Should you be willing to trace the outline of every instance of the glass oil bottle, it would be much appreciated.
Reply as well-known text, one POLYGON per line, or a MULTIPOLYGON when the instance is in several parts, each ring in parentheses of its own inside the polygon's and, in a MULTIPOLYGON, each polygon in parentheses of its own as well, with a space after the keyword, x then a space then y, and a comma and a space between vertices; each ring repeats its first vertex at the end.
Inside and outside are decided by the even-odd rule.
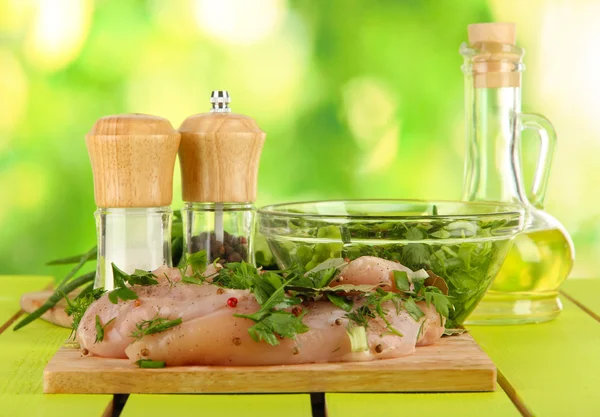
POLYGON ((559 287, 569 274, 574 263, 574 248, 571 239, 563 226, 543 209, 551 161, 556 143, 556 133, 550 122, 543 116, 521 113, 521 74, 524 69, 522 61, 524 50, 515 45, 516 37, 515 25, 506 22, 469 25, 469 43, 461 45, 460 52, 464 59, 466 127, 467 139, 467 157, 465 167, 464 199, 474 201, 489 200, 519 203, 526 209, 526 230, 516 238, 513 246, 486 296, 468 319, 468 324, 512 324, 544 322, 556 317, 562 308, 558 295, 559 287), (540 153, 532 187, 528 193, 523 182, 520 151, 521 131, 531 129, 536 132, 540 140, 540 153))
POLYGON ((95 214, 97 231, 98 257, 95 288, 114 289, 112 263, 128 274, 138 269, 150 271, 163 265, 172 266, 171 254, 172 186, 174 166, 181 136, 166 119, 154 116, 138 114, 125 114, 105 117, 98 120, 85 138, 93 172, 95 201, 98 208, 95 214))
POLYGON ((231 100, 228 91, 213 91, 210 98, 211 108, 209 112, 190 116, 182 124, 179 130, 182 138, 179 153, 182 177, 182 189, 184 204, 182 215, 184 226, 184 250, 187 255, 203 250, 207 252, 209 264, 216 261, 222 264, 242 261, 254 263, 253 239, 255 211, 254 202, 256 198, 258 169, 260 156, 266 135, 252 118, 239 114, 232 113, 229 104, 231 100))

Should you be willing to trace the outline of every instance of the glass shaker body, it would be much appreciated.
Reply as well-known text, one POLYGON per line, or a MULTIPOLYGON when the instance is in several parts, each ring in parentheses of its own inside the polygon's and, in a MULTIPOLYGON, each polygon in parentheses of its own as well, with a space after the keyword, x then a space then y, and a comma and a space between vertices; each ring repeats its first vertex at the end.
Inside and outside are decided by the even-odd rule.
POLYGON ((219 263, 224 264, 228 262, 243 262, 254 263, 254 253, 252 245, 254 229, 255 209, 254 205, 250 203, 206 203, 186 202, 182 210, 182 215, 184 230, 184 247, 187 254, 195 253, 203 250, 207 252, 208 262, 211 263, 218 259, 219 263))
POLYGON ((516 237, 512 248, 486 296, 467 320, 467 324, 514 324, 539 322, 551 320, 563 309, 557 296, 559 286, 567 277, 573 265, 574 255, 573 243, 563 226, 552 216, 542 211, 552 157, 556 142, 556 134, 550 122, 542 116, 522 113, 520 78, 524 67, 521 61, 524 51, 513 45, 483 42, 476 45, 461 45, 461 53, 465 58, 463 69, 465 76, 465 103, 467 142, 463 199, 471 201, 502 201, 520 204, 526 211, 526 230, 516 237), (531 129, 537 133, 541 144, 537 168, 531 189, 525 187, 522 174, 520 149, 521 131, 531 129))
POLYGON ((112 263, 125 272, 131 274, 137 269, 151 271, 163 265, 172 267, 171 252, 171 237, 172 209, 168 207, 134 208, 98 208, 95 213, 98 242, 98 258, 95 288, 103 287, 106 291, 114 289, 112 263))

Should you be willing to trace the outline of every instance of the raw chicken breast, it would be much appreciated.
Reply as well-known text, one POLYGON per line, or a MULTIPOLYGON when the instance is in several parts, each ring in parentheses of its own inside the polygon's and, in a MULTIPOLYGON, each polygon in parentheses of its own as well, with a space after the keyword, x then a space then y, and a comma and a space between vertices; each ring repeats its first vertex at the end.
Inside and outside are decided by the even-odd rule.
MULTIPOLYGON (((70 328, 72 324, 72 318, 66 314, 65 309, 67 305, 65 299, 63 298, 53 307, 44 313, 41 317, 42 319, 59 326, 70 328)), ((20 305, 22 310, 28 313, 32 313, 40 307, 53 295, 54 291, 52 290, 45 290, 47 291, 32 292, 24 294, 20 300, 20 305)), ((69 295, 72 298, 76 296, 80 291, 75 291, 69 295)))
POLYGON ((417 343, 417 346, 424 346, 434 344, 441 338, 444 333, 445 327, 445 319, 442 320, 442 318, 433 305, 427 306, 425 303, 421 302, 417 303, 425 314, 425 320, 422 331, 417 343))
POLYGON ((110 303, 107 293, 90 306, 84 315, 77 331, 77 339, 83 347, 93 354, 104 357, 125 358, 125 348, 135 340, 131 334, 142 320, 151 320, 158 315, 170 319, 182 318, 185 323, 192 319, 210 314, 221 308, 227 306, 227 299, 234 296, 240 301, 251 296, 248 290, 235 290, 221 289, 211 284, 197 285, 180 284, 173 281, 173 285, 165 281, 157 285, 143 287, 138 285, 131 288, 138 294, 138 300, 128 301, 121 301, 117 304, 110 303), (104 325, 114 318, 116 319, 106 327, 103 342, 95 342, 96 335, 95 320, 96 315, 100 317, 100 322, 104 325))
MULTIPOLYGON (((248 290, 230 290, 217 287, 207 282, 201 285, 183 284, 177 270, 164 267, 155 272, 159 281, 158 285, 132 287, 140 299, 112 304, 105 295, 88 308, 76 333, 82 347, 99 356, 129 359, 134 362, 142 358, 165 362, 167 366, 188 365, 267 365, 324 362, 365 361, 404 356, 415 352, 415 347, 435 343, 443 333, 444 324, 434 306, 418 303, 425 315, 417 322, 404 309, 397 314, 392 302, 386 303, 387 319, 403 336, 391 335, 380 317, 370 320, 367 330, 368 351, 353 353, 347 330, 349 324, 344 311, 327 301, 307 301, 301 306, 306 312, 302 321, 310 328, 306 333, 298 334, 295 340, 282 338, 279 345, 273 347, 265 342, 254 342, 247 330, 255 324, 251 320, 235 317, 234 314, 253 314, 261 308, 248 290), (145 336, 137 341, 131 334, 137 324, 158 316, 170 319, 182 318, 182 324, 162 332, 145 336), (104 341, 95 342, 96 335, 95 322, 96 314, 103 325, 115 318, 105 329, 104 341), (233 296, 238 300, 235 307, 228 306, 227 300, 233 296)), ((349 263, 342 273, 343 281, 330 284, 383 285, 383 289, 392 289, 391 270, 411 271, 400 264, 371 257, 362 257, 349 263)), ((365 300, 357 299, 354 304, 358 307, 365 300)))
MULTIPOLYGON (((234 308, 222 308, 211 314, 188 321, 168 331, 147 336, 127 347, 126 354, 133 361, 144 358, 149 358, 165 362, 167 366, 187 365, 266 365, 326 362, 363 361, 404 356, 414 352, 420 327, 426 317, 417 322, 405 312, 388 314, 388 318, 404 336, 400 337, 387 334, 385 323, 380 319, 372 320, 367 331, 369 351, 363 352, 352 352, 347 330, 348 320, 344 317, 345 312, 328 302, 322 301, 311 303, 305 308, 309 310, 302 321, 311 329, 307 332, 297 335, 296 340, 284 339, 276 346, 256 342, 248 335, 248 328, 254 324, 249 320, 234 317, 233 313, 250 314, 257 311, 260 306, 251 298, 246 298, 234 308)), ((390 303, 386 307, 392 312, 395 307, 390 303)))
POLYGON ((376 285, 381 284, 381 288, 386 291, 390 291, 394 289, 392 271, 399 271, 412 272, 412 270, 399 263, 372 256, 362 256, 350 262, 342 271, 338 277, 329 285, 332 287, 345 284, 358 285, 376 285))

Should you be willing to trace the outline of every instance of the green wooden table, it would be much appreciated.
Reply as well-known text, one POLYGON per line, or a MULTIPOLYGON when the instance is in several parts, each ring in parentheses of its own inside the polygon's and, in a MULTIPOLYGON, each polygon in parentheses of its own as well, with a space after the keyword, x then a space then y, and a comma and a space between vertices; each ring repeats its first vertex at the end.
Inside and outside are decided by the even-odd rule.
POLYGON ((1 287, 0 302, 0 416, 120 416, 124 417, 183 416, 281 416, 298 417, 321 416, 335 417, 456 416, 600 416, 600 280, 569 280, 562 289, 563 312, 556 321, 538 325, 492 327, 474 326, 468 329, 497 365, 499 388, 493 393, 435 394, 354 394, 208 395, 43 395, 42 390, 42 375, 44 366, 68 335, 69 331, 38 320, 16 333, 11 330, 20 315, 18 300, 22 293, 46 288, 52 281, 51 277, 3 276, 0 280, 1 287))

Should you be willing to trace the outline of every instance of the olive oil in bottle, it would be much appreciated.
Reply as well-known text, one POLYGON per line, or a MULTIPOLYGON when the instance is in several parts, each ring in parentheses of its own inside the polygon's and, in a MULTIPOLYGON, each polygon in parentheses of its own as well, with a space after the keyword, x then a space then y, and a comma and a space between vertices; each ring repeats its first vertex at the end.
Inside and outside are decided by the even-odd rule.
POLYGON ((558 315, 562 307, 558 298, 558 288, 571 271, 574 259, 574 248, 571 240, 561 227, 539 230, 523 233, 516 238, 512 247, 507 256, 501 269, 484 299, 470 319, 471 322, 483 320, 493 323, 504 324, 508 322, 512 324, 548 321, 558 315))
POLYGON ((514 324, 542 322, 553 319, 560 313, 562 306, 557 295, 560 284, 567 278, 573 265, 574 251, 572 241, 563 226, 554 218, 542 210, 553 152, 556 144, 556 134, 550 122, 540 115, 521 113, 521 74, 524 69, 522 61, 524 50, 516 45, 515 25, 506 22, 469 25, 469 42, 462 45, 460 51, 464 58, 466 131, 467 135, 467 157, 465 168, 464 199, 472 201, 502 201, 520 204, 525 210, 526 226, 523 232, 515 238, 514 243, 491 287, 475 310, 467 319, 467 324, 514 324), (532 129, 538 134, 541 150, 531 190, 527 192, 522 176, 520 152, 521 131, 532 129))

